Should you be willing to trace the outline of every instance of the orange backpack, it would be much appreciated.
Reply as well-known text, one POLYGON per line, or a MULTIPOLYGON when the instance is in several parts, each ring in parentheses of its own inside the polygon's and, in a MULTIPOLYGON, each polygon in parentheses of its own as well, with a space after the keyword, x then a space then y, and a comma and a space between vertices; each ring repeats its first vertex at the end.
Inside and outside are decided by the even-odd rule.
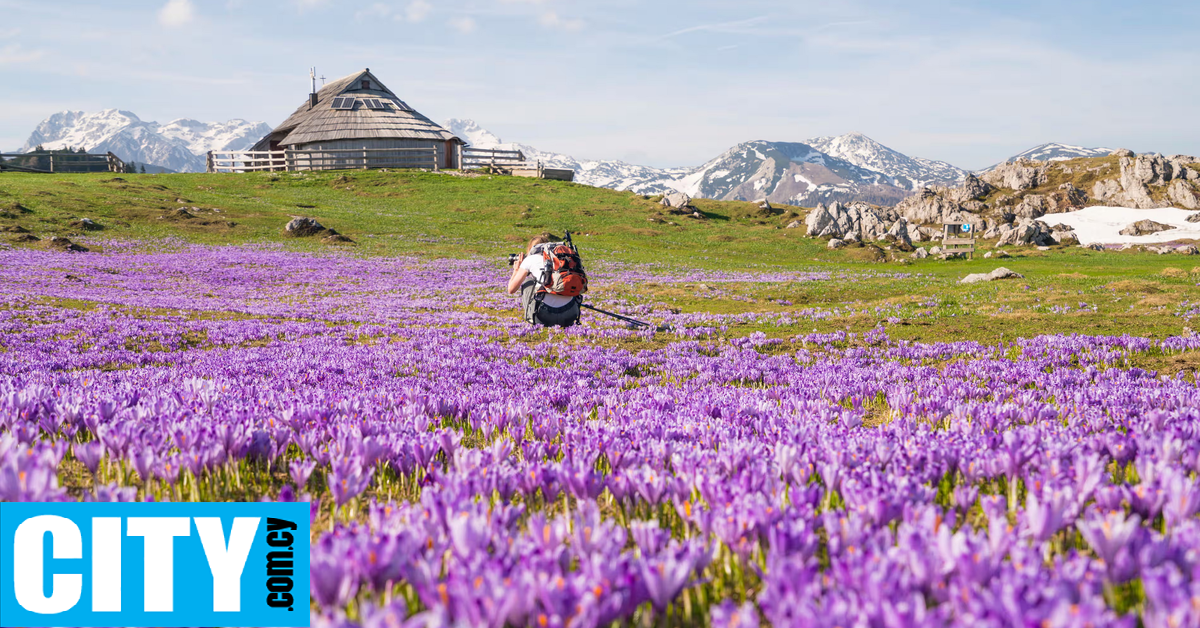
POLYGON ((558 242, 539 245, 545 264, 545 270, 542 275, 542 285, 539 292, 571 297, 577 297, 587 292, 588 282, 581 258, 576 248, 570 243, 558 242))

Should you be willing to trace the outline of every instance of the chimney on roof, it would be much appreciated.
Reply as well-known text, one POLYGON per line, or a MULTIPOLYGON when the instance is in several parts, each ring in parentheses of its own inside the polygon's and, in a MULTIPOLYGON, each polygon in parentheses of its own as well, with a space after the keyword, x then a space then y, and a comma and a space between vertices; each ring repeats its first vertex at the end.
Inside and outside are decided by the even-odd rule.
POLYGON ((315 84, 316 77, 315 76, 315 66, 310 69, 310 76, 311 88, 309 105, 310 109, 316 106, 318 98, 317 97, 317 92, 315 84))

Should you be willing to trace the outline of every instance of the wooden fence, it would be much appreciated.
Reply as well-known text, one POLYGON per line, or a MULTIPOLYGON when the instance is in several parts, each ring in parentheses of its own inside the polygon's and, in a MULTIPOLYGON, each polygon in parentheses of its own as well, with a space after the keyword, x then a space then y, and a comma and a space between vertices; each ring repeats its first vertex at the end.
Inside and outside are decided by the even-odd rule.
POLYGON ((462 169, 475 168, 486 169, 490 172, 514 176, 572 181, 574 176, 574 171, 569 169, 560 169, 546 168, 540 161, 534 162, 528 161, 521 151, 493 149, 469 148, 462 148, 460 159, 462 169))
POLYGON ((32 153, 0 154, 0 171, 43 173, 72 173, 103 172, 124 173, 129 172, 128 165, 112 153, 102 154, 72 153, 32 153))
POLYGON ((297 171, 302 170, 358 169, 377 168, 427 168, 435 171, 439 169, 439 156, 437 147, 424 148, 328 149, 261 151, 211 151, 206 154, 207 172, 297 171))
POLYGON ((526 167, 529 165, 521 151, 513 150, 487 149, 468 147, 463 147, 460 154, 460 167, 464 169, 473 168, 506 169, 526 167))
MULTIPOLYGON (((439 170, 440 155, 436 147, 423 148, 300 149, 290 149, 271 151, 210 151, 206 158, 207 171, 234 173, 261 171, 282 171, 387 168, 426 168, 435 171, 439 170)), ((545 169, 540 162, 529 162, 521 151, 459 147, 457 157, 460 169, 486 169, 491 172, 516 176, 555 179, 571 181, 575 172, 568 169, 545 169)))

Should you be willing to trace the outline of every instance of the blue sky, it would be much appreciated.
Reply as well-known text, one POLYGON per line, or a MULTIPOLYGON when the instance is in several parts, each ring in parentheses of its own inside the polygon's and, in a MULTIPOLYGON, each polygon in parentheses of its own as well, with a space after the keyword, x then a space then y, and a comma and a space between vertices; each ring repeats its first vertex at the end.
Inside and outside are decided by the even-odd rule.
POLYGON ((121 108, 148 120, 244 118, 278 124, 306 97, 309 65, 333 79, 367 66, 399 96, 432 119, 472 118, 502 138, 583 157, 619 159, 655 166, 697 165, 739 142, 756 139, 787 141, 858 131, 907 154, 979 169, 1038 143, 1051 141, 1172 153, 1200 154, 1200 48, 1194 40, 1200 2, 1169 0, 1147 5, 1133 2, 876 0, 833 1, 499 0, 166 0, 85 2, 0 0, 0 149, 20 146, 37 123, 55 111, 121 108))

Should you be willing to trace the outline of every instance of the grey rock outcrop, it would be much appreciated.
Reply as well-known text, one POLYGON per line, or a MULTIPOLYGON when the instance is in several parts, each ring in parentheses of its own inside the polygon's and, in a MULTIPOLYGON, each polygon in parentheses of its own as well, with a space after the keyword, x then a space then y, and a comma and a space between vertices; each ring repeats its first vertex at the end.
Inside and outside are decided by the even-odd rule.
POLYGON ((1045 222, 1024 218, 1012 226, 1004 225, 999 228, 1000 234, 996 247, 1026 245, 1049 246, 1057 243, 1049 226, 1045 222))
POLYGON ((1024 278, 1022 275, 1004 267, 999 267, 988 273, 984 273, 970 274, 960 280, 959 284, 968 284, 1012 278, 1024 278))
POLYGON ((827 249, 832 250, 836 250, 842 248, 846 246, 846 242, 838 238, 833 238, 828 241, 827 245, 827 249))
POLYGON ((680 192, 669 192, 664 194, 660 202, 662 206, 674 208, 686 208, 691 206, 691 197, 684 193, 680 192))
POLYGON ((295 217, 285 225, 285 232, 289 235, 297 237, 307 237, 315 235, 326 230, 324 226, 313 218, 303 217, 295 217))
POLYGON ((1110 156, 1123 157, 1127 157, 1131 158, 1136 156, 1136 153, 1129 149, 1117 149, 1112 152, 1110 156))
POLYGON ((1189 215, 1185 220, 1190 223, 1196 223, 1200 222, 1200 212, 1189 215))
POLYGON ((791 221, 786 227, 788 229, 792 229, 797 228, 803 226, 802 222, 798 220, 791 221))
POLYGON ((1187 209, 1200 209, 1200 201, 1193 186, 1189 181, 1182 179, 1175 179, 1170 184, 1168 188, 1168 198, 1176 204, 1187 209))
POLYGON ((1119 232, 1121 235, 1134 236, 1138 236, 1147 235, 1176 228, 1173 226, 1147 219, 1145 219, 1130 224, 1119 232))
POLYGON ((981 199, 994 190, 991 185, 972 174, 968 174, 960 187, 953 188, 948 195, 950 200, 963 204, 981 199))
POLYGON ((1008 162, 1000 165, 983 175, 982 180, 991 186, 1019 191, 1031 189, 1045 184, 1047 180, 1047 163, 1021 159, 1014 162, 1008 162))
POLYGON ((97 231, 105 229, 102 225, 89 218, 85 217, 71 223, 71 226, 86 231, 97 231))
POLYGON ((925 259, 929 256, 929 252, 923 247, 920 247, 915 250, 912 256, 915 259, 925 259))
POLYGON ((1063 231, 1053 230, 1051 236, 1059 245, 1072 245, 1079 244, 1079 240, 1078 236, 1074 230, 1069 230, 1063 231))
MULTIPOLYGON (((881 208, 858 202, 847 205, 838 202, 834 202, 827 206, 820 204, 805 217, 806 235, 813 237, 834 237, 846 240, 868 242, 886 240, 889 233, 902 218, 895 209, 881 208)), ((902 225, 907 237, 907 221, 902 225)))
POLYGON ((949 197, 951 191, 941 187, 923 188, 915 195, 905 198, 896 205, 895 210, 910 222, 920 224, 934 224, 949 221, 963 210, 959 202, 949 197))
POLYGON ((1184 246, 1179 247, 1174 250, 1174 254, 1189 255, 1195 255, 1200 254, 1200 250, 1194 245, 1189 244, 1184 246))

